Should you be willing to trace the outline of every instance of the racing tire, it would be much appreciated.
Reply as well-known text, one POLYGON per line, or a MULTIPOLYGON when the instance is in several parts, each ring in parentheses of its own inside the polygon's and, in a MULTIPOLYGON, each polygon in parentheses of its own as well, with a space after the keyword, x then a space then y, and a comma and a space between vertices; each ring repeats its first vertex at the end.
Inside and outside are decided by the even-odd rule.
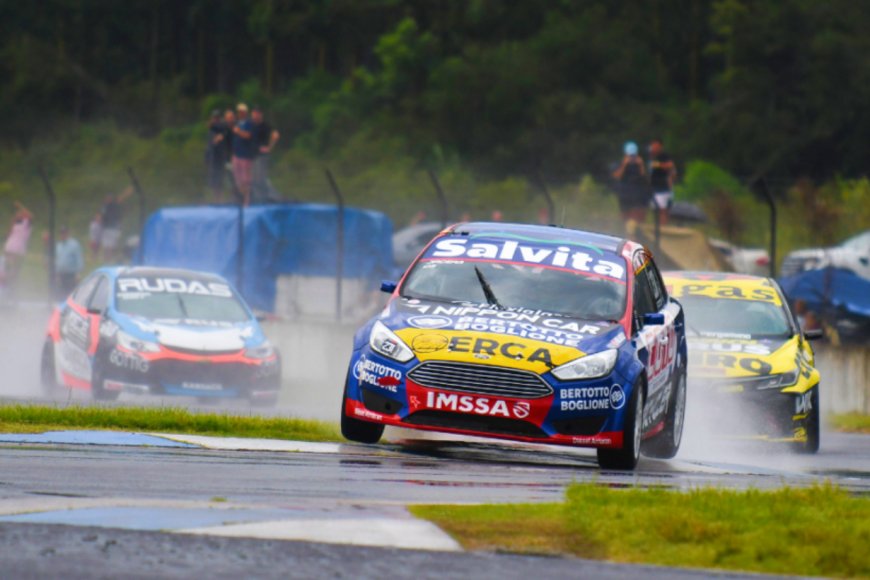
POLYGON ((345 387, 343 395, 341 410, 341 420, 340 425, 342 435, 350 441, 367 444, 376 444, 382 436, 386 425, 361 420, 350 417, 346 414, 347 387, 345 387))
POLYGON ((65 390, 57 381, 55 356, 54 351, 54 343, 47 339, 43 346, 40 365, 40 377, 43 394, 49 397, 53 397, 60 394, 65 390))
POLYGON ((644 455, 659 459, 669 459, 674 457, 679 449, 685 424, 685 414, 687 390, 686 381, 686 372, 683 367, 675 378, 675 385, 669 405, 669 411, 665 421, 665 426, 662 432, 647 442, 643 449, 644 455))
POLYGON ((104 381, 103 372, 101 366, 96 359, 99 357, 95 357, 95 361, 93 367, 91 382, 91 392, 93 400, 98 401, 114 401, 119 397, 120 393, 119 391, 108 391, 104 389, 104 381))
POLYGON ((638 382, 632 389, 632 394, 628 403, 623 433, 623 447, 619 449, 612 449, 598 448, 597 455, 599 466, 604 469, 625 470, 634 470, 639 459, 643 431, 642 427, 644 406, 645 402, 642 383, 638 382))
POLYGON ((807 436, 806 441, 794 444, 793 449, 796 452, 802 454, 814 454, 818 452, 820 445, 820 420, 819 397, 819 386, 816 385, 811 400, 812 410, 807 418, 806 429, 807 436))

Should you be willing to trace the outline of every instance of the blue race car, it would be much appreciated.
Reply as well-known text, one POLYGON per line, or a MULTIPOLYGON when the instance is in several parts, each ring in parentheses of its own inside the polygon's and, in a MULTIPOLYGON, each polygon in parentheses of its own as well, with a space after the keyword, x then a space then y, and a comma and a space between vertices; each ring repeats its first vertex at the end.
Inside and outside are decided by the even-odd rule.
POLYGON ((599 464, 604 468, 633 469, 641 453, 666 459, 677 454, 682 435, 686 395, 686 344, 682 308, 668 295, 650 252, 639 244, 608 236, 554 227, 471 222, 447 228, 430 242, 399 283, 384 283, 382 289, 393 294, 385 310, 362 327, 356 335, 342 402, 341 425, 344 437, 355 442, 374 443, 381 438, 385 425, 533 442, 597 448, 599 464))
POLYGON ((193 396, 198 398, 237 397, 248 399, 253 404, 275 404, 280 387, 281 369, 279 354, 266 338, 249 308, 226 280, 217 275, 184 270, 144 267, 107 267, 96 270, 81 282, 64 303, 56 308, 51 317, 42 354, 41 371, 43 387, 51 396, 63 389, 88 389, 95 400, 114 400, 123 392, 141 394, 193 396))

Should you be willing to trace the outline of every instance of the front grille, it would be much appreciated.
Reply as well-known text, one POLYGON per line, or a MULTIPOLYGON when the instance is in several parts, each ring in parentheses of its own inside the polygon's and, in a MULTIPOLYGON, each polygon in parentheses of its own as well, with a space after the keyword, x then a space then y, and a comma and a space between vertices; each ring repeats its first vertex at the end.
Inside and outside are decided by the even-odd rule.
POLYGON ((409 424, 462 430, 486 434, 518 436, 532 438, 544 439, 549 436, 537 426, 525 421, 500 417, 487 417, 432 410, 423 410, 415 413, 406 418, 404 422, 409 424))
POLYGON ((242 349, 218 350, 208 350, 192 349, 172 346, 168 346, 164 344, 163 347, 172 352, 183 354, 206 357, 211 356, 218 356, 238 354, 242 349))
POLYGON ((540 398, 552 395, 553 389, 540 376, 532 372, 492 366, 475 364, 441 361, 423 362, 409 373, 409 378, 418 384, 425 387, 451 391, 528 399, 540 398))

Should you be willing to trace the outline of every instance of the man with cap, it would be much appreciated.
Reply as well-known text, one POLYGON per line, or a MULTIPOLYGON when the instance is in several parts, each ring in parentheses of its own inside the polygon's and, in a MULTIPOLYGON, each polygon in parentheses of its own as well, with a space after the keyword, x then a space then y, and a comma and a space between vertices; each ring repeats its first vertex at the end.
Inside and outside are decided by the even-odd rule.
POLYGON ((616 191, 619 203, 619 207, 624 221, 632 220, 642 224, 646 219, 647 209, 651 200, 650 190, 646 178, 646 173, 643 160, 638 153, 638 146, 633 141, 629 141, 624 144, 624 155, 620 164, 612 175, 616 182, 616 191))
POLYGON ((256 145, 253 138, 253 126, 251 121, 248 117, 248 107, 243 103, 239 103, 236 108, 237 122, 232 130, 232 170, 235 183, 244 205, 249 205, 250 201, 253 162, 256 156, 256 145))
POLYGON ((55 247, 55 270, 57 277, 57 298, 62 299, 71 293, 77 284, 78 278, 84 267, 84 261, 81 247, 78 241, 70 236, 69 228, 65 225, 60 228, 60 235, 55 247))

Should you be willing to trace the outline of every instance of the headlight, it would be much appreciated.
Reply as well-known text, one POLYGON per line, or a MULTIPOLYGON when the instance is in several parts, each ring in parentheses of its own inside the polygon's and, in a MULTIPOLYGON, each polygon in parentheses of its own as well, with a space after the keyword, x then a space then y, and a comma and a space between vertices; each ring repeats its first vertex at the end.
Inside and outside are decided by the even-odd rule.
POLYGON ((557 378, 564 381, 584 379, 591 379, 601 377, 610 373, 613 369, 617 359, 618 351, 615 349, 610 349, 594 354, 585 356, 565 364, 552 370, 552 374, 557 378))
POLYGON ((378 321, 374 325, 371 332, 369 344, 374 351, 387 357, 403 363, 411 360, 415 356, 410 348, 394 333, 382 323, 378 321))
POLYGON ((276 351, 272 344, 268 341, 265 341, 258 346, 247 348, 245 351, 245 356, 249 358, 258 359, 266 359, 272 357, 276 351))
POLYGON ((794 369, 785 373, 771 375, 752 380, 752 382, 757 390, 762 390, 782 388, 793 385, 797 382, 799 371, 798 369, 794 369))
POLYGON ((117 336, 118 344, 129 351, 136 352, 160 352, 160 347, 157 343, 136 338, 122 331, 118 331, 117 336))

